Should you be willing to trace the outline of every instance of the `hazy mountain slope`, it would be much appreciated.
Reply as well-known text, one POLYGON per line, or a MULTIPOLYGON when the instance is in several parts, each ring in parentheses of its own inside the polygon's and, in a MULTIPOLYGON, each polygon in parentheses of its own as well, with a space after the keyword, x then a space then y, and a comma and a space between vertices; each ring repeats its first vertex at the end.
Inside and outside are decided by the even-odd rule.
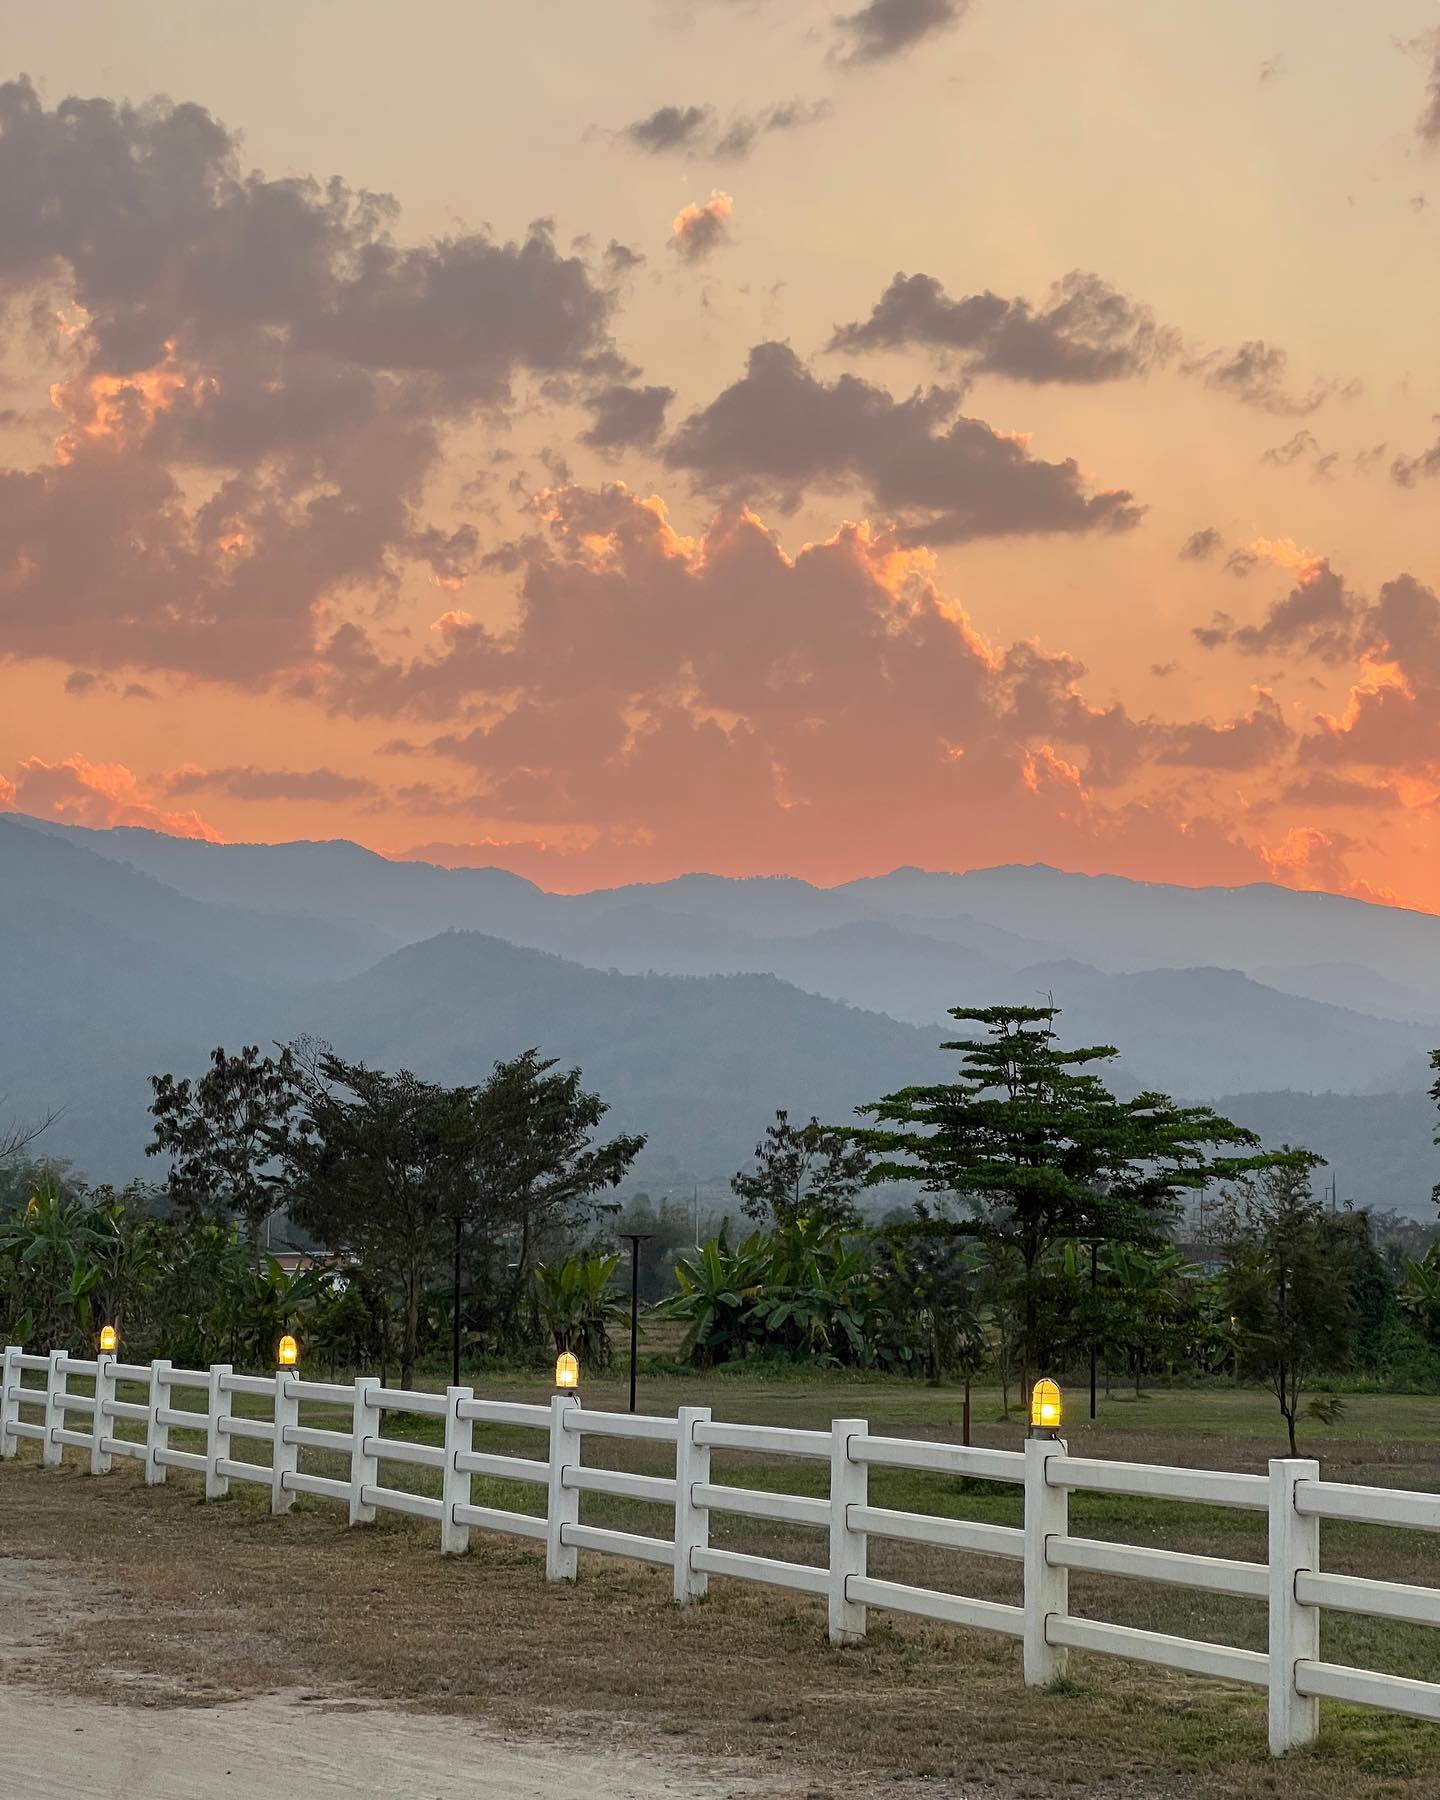
POLYGON ((1409 1016, 1440 1019, 1440 920, 1428 914, 1262 884, 1230 889, 1195 889, 1018 866, 949 874, 906 869, 824 890, 791 878, 726 879, 705 874, 572 896, 551 895, 501 870, 447 870, 426 864, 389 861, 346 842, 215 846, 138 830, 95 832, 49 824, 37 826, 146 871, 192 897, 346 919, 411 942, 448 928, 477 929, 607 965, 631 967, 648 934, 655 933, 654 956, 714 968, 733 966, 738 950, 780 961, 773 944, 866 923, 964 948, 998 965, 1014 967, 1069 958, 1117 972, 1184 966, 1233 968, 1270 979, 1288 991, 1364 1009, 1364 983, 1372 978, 1386 1014, 1407 1017, 1395 994, 1414 996, 1409 1016))
POLYGON ((1278 1084, 1309 1091, 1359 1092, 1423 1085, 1429 1051, 1440 1039, 1433 1027, 1381 1019, 1268 989, 1235 970, 1212 968, 1157 969, 1134 974, 1108 975, 1072 963, 1023 971, 1011 978, 1011 992, 1026 999, 1049 993, 1063 1010, 1062 1026, 1065 1042, 1106 1042, 1121 1049, 1120 1067, 1138 1082, 1189 1097, 1209 1096, 1219 1090, 1271 1089, 1278 1084))
POLYGON ((650 1132, 657 1150, 683 1154, 693 1169, 727 1171, 739 1165, 777 1105, 829 1119, 848 1119, 856 1105, 898 1086, 942 1071, 938 1030, 911 1027, 801 992, 769 976, 674 977, 597 971, 477 934, 452 933, 409 947, 366 973, 311 995, 307 1015, 322 1034, 354 1055, 409 1066, 446 1080, 474 1079, 500 1057, 534 1044, 566 1063, 576 1063, 612 1104, 617 1127, 650 1132))
POLYGON ((1339 1201, 1394 1210, 1431 1222, 1438 1217, 1430 1190, 1440 1177, 1440 1152, 1431 1143, 1437 1123, 1436 1107, 1425 1091, 1364 1095, 1277 1092, 1237 1093, 1224 1096, 1217 1102, 1219 1109, 1259 1133, 1268 1144, 1302 1144, 1325 1156, 1329 1166, 1315 1174, 1316 1191, 1326 1190, 1333 1175, 1339 1201))
MULTIPOLYGON (((12 817, 0 815, 0 915, 25 905, 62 902, 73 916, 88 918, 167 955, 208 968, 228 970, 247 981, 285 983, 342 977, 370 965, 395 944, 367 926, 344 921, 255 910, 224 900, 202 904, 145 873, 86 847, 84 841, 39 831, 12 817)), ((110 835, 94 833, 87 836, 103 840, 110 835)))
POLYGON ((194 899, 243 905, 253 909, 332 919, 382 935, 379 953, 447 929, 482 927, 506 935, 519 931, 551 898, 531 883, 500 870, 452 871, 425 864, 392 862, 349 841, 217 845, 137 828, 98 830, 27 820, 26 825, 142 871, 194 899))

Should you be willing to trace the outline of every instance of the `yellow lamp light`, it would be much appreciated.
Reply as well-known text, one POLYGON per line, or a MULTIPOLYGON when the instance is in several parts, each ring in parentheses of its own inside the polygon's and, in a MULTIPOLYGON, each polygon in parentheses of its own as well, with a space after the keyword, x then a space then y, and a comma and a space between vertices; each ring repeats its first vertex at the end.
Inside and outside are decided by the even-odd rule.
POLYGON ((277 1355, 278 1364, 282 1367, 293 1367, 298 1363, 299 1349, 296 1338, 292 1335, 286 1334, 281 1339, 278 1346, 277 1355))
POLYGON ((574 1353, 566 1351, 558 1356, 555 1367, 555 1385, 558 1390, 573 1390, 578 1388, 580 1372, 578 1360, 574 1353))
POLYGON ((1063 1410, 1061 1391, 1057 1383, 1047 1378, 1037 1382, 1032 1391, 1030 1417, 1031 1431, 1053 1435, 1058 1432, 1062 1424, 1063 1410))
POLYGON ((99 1348, 101 1352, 107 1354, 115 1352, 118 1346, 118 1334, 116 1329, 113 1325, 107 1324, 101 1328, 99 1335, 99 1348))

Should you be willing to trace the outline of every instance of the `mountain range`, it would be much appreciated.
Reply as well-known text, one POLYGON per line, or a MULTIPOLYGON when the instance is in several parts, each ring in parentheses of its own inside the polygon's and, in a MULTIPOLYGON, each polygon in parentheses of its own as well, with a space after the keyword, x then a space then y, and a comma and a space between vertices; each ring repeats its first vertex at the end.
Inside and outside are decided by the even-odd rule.
POLYGON ((705 875, 583 894, 552 894, 510 873, 387 859, 347 841, 223 846, 133 829, 95 830, 0 816, 0 961, 8 1003, 0 1017, 0 1089, 12 1118, 63 1107, 44 1143, 103 1179, 145 1172, 147 1075, 198 1068, 212 1046, 314 1033, 348 1054, 458 1082, 528 1044, 580 1066, 612 1104, 614 1125, 651 1134, 641 1175, 653 1186, 719 1182, 742 1162, 775 1106, 837 1120, 896 1085, 944 1075, 949 1006, 1055 1000, 1065 1042, 1117 1044, 1116 1084, 1215 1100, 1274 1140, 1304 1141, 1332 1159, 1339 1194, 1428 1216, 1432 1153, 1428 1053, 1440 1040, 1440 920, 1427 914, 1272 886, 1195 890, 1017 866, 950 875, 907 869, 826 889, 790 878, 728 879, 705 875))

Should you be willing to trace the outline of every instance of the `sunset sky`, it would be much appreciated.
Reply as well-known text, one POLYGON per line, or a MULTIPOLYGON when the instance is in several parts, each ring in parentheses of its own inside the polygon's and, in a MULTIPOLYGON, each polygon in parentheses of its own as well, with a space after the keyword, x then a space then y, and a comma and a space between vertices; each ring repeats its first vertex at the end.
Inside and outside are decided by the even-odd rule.
POLYGON ((1023 860, 1188 884, 1273 880, 1440 909, 1440 4, 1435 0, 1108 0, 526 0, 524 5, 255 0, 242 7, 75 0, 7 9, 0 110, 0 805, 86 825, 133 824, 229 840, 349 837, 388 853, 506 867, 565 890, 704 870, 842 880, 908 864, 948 870, 1023 860))

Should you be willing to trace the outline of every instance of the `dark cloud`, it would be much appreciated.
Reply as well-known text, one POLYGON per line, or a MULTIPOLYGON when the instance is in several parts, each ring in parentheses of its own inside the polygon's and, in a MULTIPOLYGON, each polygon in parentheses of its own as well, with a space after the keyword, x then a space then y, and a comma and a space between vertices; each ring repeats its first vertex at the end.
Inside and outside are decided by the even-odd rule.
POLYGON ((395 204, 332 181, 269 180, 242 167, 234 135, 196 105, 69 99, 48 110, 25 80, 0 85, 0 302, 61 323, 48 346, 64 371, 53 391, 60 435, 52 463, 0 470, 0 547, 11 577, 0 584, 0 653, 67 657, 88 667, 130 663, 258 685, 313 658, 317 616, 354 585, 385 591, 414 558, 454 568, 471 546, 420 516, 422 493, 452 426, 513 401, 517 379, 531 377, 558 395, 625 378, 608 333, 614 295, 579 257, 560 253, 547 224, 510 243, 468 232, 409 247, 395 240, 395 204))
POLYGON ((210 769, 188 767, 172 772, 165 780, 165 791, 172 796, 209 792, 222 793, 236 799, 252 801, 338 802, 374 797, 380 790, 368 779, 346 775, 327 768, 308 770, 268 770, 249 765, 210 769))
POLYGON ((835 328, 831 349, 852 351, 920 345, 957 356, 969 371, 1036 383, 1097 383, 1142 374, 1178 347, 1177 336, 1158 327, 1151 310, 1129 299, 1092 272, 1073 271, 1055 284, 1042 307, 987 291, 952 300, 933 276, 896 274, 867 319, 835 328))
POLYGON ((1305 395, 1297 395, 1289 389, 1289 357, 1285 349, 1257 339, 1247 341, 1234 350, 1218 351, 1190 361, 1186 371, 1199 377, 1205 386, 1228 394, 1247 405, 1281 416, 1305 416, 1315 411, 1334 390, 1333 384, 1315 384, 1305 395))
POLYGON ((1160 764, 1237 772, 1264 767, 1279 758, 1290 746, 1293 736, 1275 699, 1264 694, 1250 712, 1240 719, 1219 723, 1200 721, 1158 728, 1156 759, 1160 764))
POLYGON ((1182 544, 1177 554, 1181 560, 1196 562, 1208 561, 1223 545, 1222 533, 1216 526, 1196 529, 1182 544))
POLYGON ((1419 139, 1428 149, 1440 144, 1440 29, 1426 34, 1414 47, 1425 50, 1429 57, 1425 104, 1416 126, 1419 139))
POLYGON ((740 159, 748 155, 763 137, 772 133, 788 133, 820 122, 829 117, 832 110, 830 103, 824 100, 810 102, 797 99, 767 108, 755 114, 741 115, 732 120, 715 142, 714 153, 721 158, 740 159))
POLYGON ((1392 810, 1402 804, 1395 789, 1387 783, 1377 784, 1335 774, 1327 770, 1310 769, 1286 785, 1279 797, 1282 802, 1314 807, 1365 808, 1376 810, 1392 810))
POLYGON ((733 197, 716 188, 705 203, 689 203, 673 220, 671 246, 684 262, 694 264, 704 260, 731 240, 730 223, 734 208, 733 197))
MULTIPOLYGON (((1238 625, 1227 613, 1217 613, 1210 626, 1195 628, 1193 636, 1207 649, 1227 644, 1247 654, 1258 655, 1279 651, 1300 652, 1331 664, 1340 664, 1353 656, 1360 601, 1325 558, 1311 558, 1302 564, 1297 581, 1283 598, 1271 604, 1260 624, 1238 625)), ((1266 559, 1252 549, 1242 553, 1247 559, 1247 572, 1266 559)))
POLYGON ((650 154, 660 154, 672 151, 692 149, 711 137, 714 115, 712 107, 695 105, 684 106, 664 105, 648 116, 623 128, 621 136, 635 147, 650 154))
POLYGON ((858 11, 836 21, 837 45, 833 56, 843 67, 871 64, 899 56, 923 40, 960 23, 968 10, 970 0, 871 0, 858 11))
POLYGON ((593 424, 582 436, 582 441, 594 448, 605 450, 651 445, 657 440, 663 428, 666 409, 675 392, 666 386, 635 386, 616 384, 594 393, 587 402, 593 417, 593 424))
POLYGON ((739 160, 747 156, 767 134, 790 132, 823 120, 832 110, 829 102, 794 99, 748 113, 738 113, 722 124, 714 108, 707 105, 665 105, 619 132, 620 139, 647 154, 681 153, 739 160))
POLYGON ((791 502, 810 486, 860 487, 875 506, 903 520, 905 541, 955 542, 977 537, 1122 530, 1137 524, 1141 510, 1125 490, 1089 492, 1074 460, 1054 464, 1032 457, 1022 442, 958 412, 958 394, 938 387, 897 402, 887 390, 847 374, 830 383, 815 378, 788 345, 771 342, 752 349, 744 376, 683 422, 665 449, 667 464, 690 472, 706 489, 740 495, 770 495, 791 502))
POLYGON ((1440 476, 1440 437, 1427 449, 1414 456, 1396 455, 1390 466, 1390 478, 1398 485, 1408 488, 1416 486, 1418 482, 1440 476))
POLYGON ((1291 467, 1299 463, 1306 465, 1313 480, 1330 480, 1340 457, 1338 451, 1325 452, 1310 429, 1301 427, 1285 443, 1267 448, 1262 454, 1261 462, 1278 467, 1291 467))
POLYGON ((111 685, 107 677, 92 671, 76 668, 69 673, 64 683, 64 691, 69 694, 78 696, 108 689, 111 685))

